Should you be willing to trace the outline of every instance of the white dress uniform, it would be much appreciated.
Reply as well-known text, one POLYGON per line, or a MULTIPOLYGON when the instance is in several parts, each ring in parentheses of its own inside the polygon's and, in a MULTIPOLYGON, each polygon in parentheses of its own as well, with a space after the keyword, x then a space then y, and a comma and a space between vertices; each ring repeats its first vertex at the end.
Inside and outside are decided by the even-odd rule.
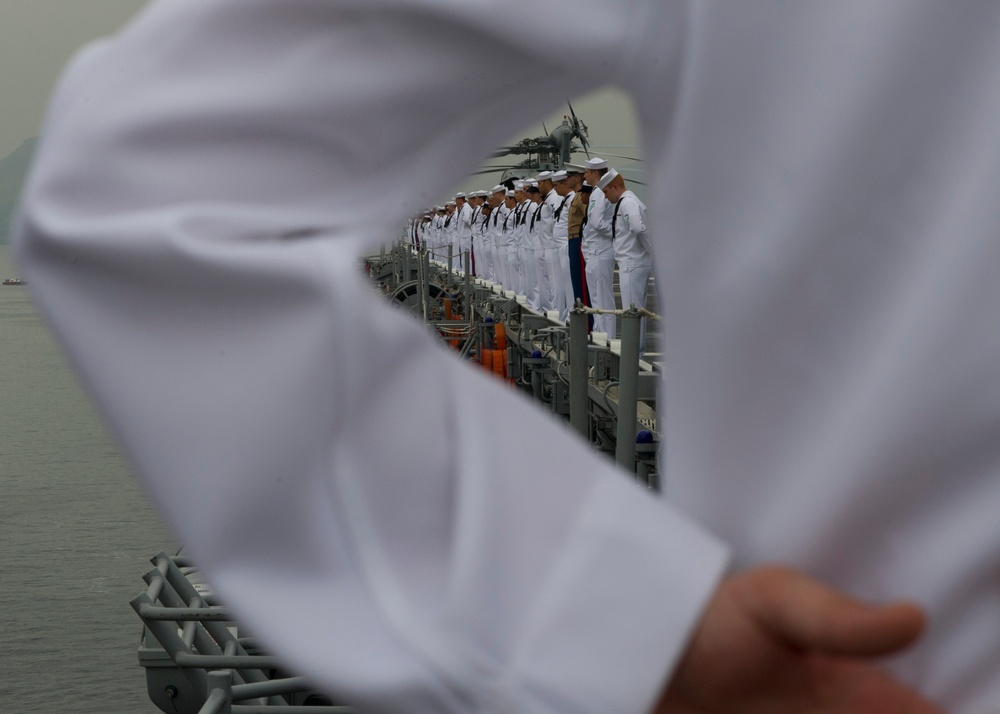
MULTIPOLYGON (((501 264, 506 265, 506 255, 502 254, 501 235, 503 218, 506 209, 502 198, 497 206, 492 210, 488 218, 487 233, 487 239, 491 247, 491 274, 490 278, 494 283, 502 284, 501 275, 501 264)), ((490 196, 495 195, 498 186, 491 190, 490 196)))
POLYGON ((530 269, 525 272, 530 274, 533 278, 526 284, 526 293, 528 297, 528 304, 536 310, 542 308, 543 285, 545 281, 541 235, 542 227, 541 214, 545 207, 543 202, 530 202, 525 215, 526 259, 530 269))
POLYGON ((503 219, 501 238, 507 257, 507 280, 504 284, 505 289, 519 293, 520 283, 520 258, 518 250, 518 226, 519 216, 518 205, 513 208, 509 208, 503 219))
POLYGON ((418 232, 421 248, 425 250, 429 248, 428 241, 432 224, 432 219, 428 219, 421 222, 419 226, 418 232))
MULTIPOLYGON (((584 256, 587 285, 592 307, 597 309, 614 310, 618 307, 615 301, 613 285, 614 271, 614 250, 611 232, 611 222, 615 205, 608 202, 602 190, 595 186, 592 191, 587 212, 587 221, 583 228, 581 248, 584 256)), ((596 314, 594 318, 593 330, 607 333, 609 339, 616 339, 616 319, 614 314, 596 314)))
POLYGON ((448 252, 450 247, 451 251, 450 265, 452 270, 458 269, 461 252, 459 241, 458 211, 456 206, 454 209, 445 215, 443 223, 442 248, 442 259, 447 265, 449 262, 448 252))
POLYGON ((538 235, 541 248, 540 263, 540 305, 543 310, 548 311, 558 309, 556 294, 558 282, 559 261, 554 236, 555 210, 562 200, 552 188, 544 198, 544 207, 540 215, 541 227, 538 235))
MULTIPOLYGON (((454 266, 456 270, 465 270, 465 255, 470 254, 472 243, 472 208, 466 200, 455 212, 455 244, 457 248, 454 258, 454 266)), ((470 271, 471 269, 471 254, 470 256, 470 271)))
POLYGON ((59 86, 14 231, 18 260, 35 296, 150 496, 233 610, 289 665, 368 712, 526 712, 599 714, 647 711, 724 569, 728 542, 737 567, 776 561, 799 567, 863 598, 912 597, 927 609, 931 626, 914 649, 886 666, 956 714, 995 712, 1000 701, 1000 518, 1000 329, 1000 200, 999 4, 966 0, 714 3, 653 0, 551 0, 562 28, 522 21, 530 7, 460 1, 156 0, 117 37, 80 53, 59 86), (425 195, 443 194, 492 147, 552 107, 553 97, 572 96, 615 80, 633 94, 644 135, 670 379, 665 499, 639 488, 523 399, 459 362, 404 314, 370 300, 356 256, 391 238, 425 195), (469 83, 411 113, 412 100, 498 65, 520 79, 503 85, 469 83))
POLYGON ((533 205, 530 199, 526 199, 515 209, 518 216, 514 233, 516 243, 517 263, 516 292, 529 298, 537 279, 534 262, 534 252, 531 245, 529 233, 529 223, 533 205))
POLYGON ((484 244, 482 236, 485 217, 482 211, 484 205, 481 204, 472 209, 471 226, 471 235, 470 244, 474 259, 473 263, 475 268, 475 273, 477 277, 485 277, 488 270, 488 265, 489 261, 488 250, 484 244))
POLYGON ((506 277, 506 268, 507 262, 506 249, 503 243, 503 227, 507 210, 502 201, 490 214, 488 231, 493 253, 492 266, 492 281, 503 285, 506 277))
POLYGON ((575 191, 570 191, 566 196, 561 198, 555 209, 555 220, 553 230, 553 240, 556 250, 557 263, 555 292, 556 302, 555 309, 560 310, 560 319, 564 321, 568 320, 570 310, 574 304, 575 298, 573 290, 568 251, 568 230, 569 208, 575 196, 575 191))
POLYGON ((434 260, 439 260, 438 251, 440 245, 440 241, 443 219, 440 214, 435 212, 429 226, 429 241, 428 246, 432 252, 431 258, 434 260))
POLYGON ((521 295, 521 270, 522 252, 520 237, 520 224, 521 204, 516 204, 510 211, 504 227, 504 236, 508 254, 508 268, 510 283, 507 288, 521 295))
MULTIPOLYGON (((632 306, 643 308, 647 306, 648 285, 653 266, 652 254, 648 236, 647 215, 647 208, 631 190, 626 190, 616 204, 613 212, 612 227, 614 251, 619 273, 619 282, 622 308, 627 309, 632 306)), ((645 354, 647 318, 643 317, 640 330, 640 353, 645 354)))
POLYGON ((446 211, 441 216, 441 220, 439 224, 440 229, 439 246, 439 260, 447 266, 450 265, 448 256, 450 246, 452 255, 454 255, 453 237, 454 215, 450 214, 446 211))
POLYGON ((491 211, 487 214, 485 205, 480 207, 480 214, 478 224, 474 234, 474 248, 479 245, 479 252, 477 252, 477 276, 490 281, 494 280, 494 274, 493 267, 495 250, 491 239, 490 220, 491 211), (483 255, 482 261, 478 256, 480 251, 483 255))

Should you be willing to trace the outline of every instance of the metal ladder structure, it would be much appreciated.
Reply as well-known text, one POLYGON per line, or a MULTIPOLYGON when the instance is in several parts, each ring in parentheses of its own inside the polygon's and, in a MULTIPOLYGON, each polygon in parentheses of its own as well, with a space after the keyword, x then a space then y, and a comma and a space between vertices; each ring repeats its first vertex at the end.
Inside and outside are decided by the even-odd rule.
POLYGON ((355 710, 334 704, 326 695, 318 693, 304 678, 285 674, 275 658, 261 651, 252 637, 238 635, 240 627, 224 607, 216 602, 192 563, 183 555, 171 556, 161 552, 152 561, 155 567, 144 576, 147 590, 129 602, 144 623, 144 630, 138 653, 139 662, 145 669, 149 698, 159 709, 170 714, 287 714, 306 712, 314 714, 352 714, 355 710))

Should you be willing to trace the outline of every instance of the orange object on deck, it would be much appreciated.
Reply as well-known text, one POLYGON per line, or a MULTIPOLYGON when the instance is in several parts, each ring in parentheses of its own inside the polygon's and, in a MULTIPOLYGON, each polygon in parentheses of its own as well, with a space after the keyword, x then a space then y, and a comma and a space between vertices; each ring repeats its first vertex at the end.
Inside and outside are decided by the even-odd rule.
POLYGON ((495 323, 494 347, 498 350, 506 350, 507 345, 505 325, 502 323, 495 323))
MULTIPOLYGON (((444 321, 452 321, 458 319, 453 313, 453 301, 449 296, 443 299, 444 309, 444 321)), ((449 339, 448 342, 453 349, 458 349, 459 343, 459 339, 449 339)), ((454 330, 446 327, 444 331, 447 334, 454 335, 454 330)))
POLYGON ((494 357, 494 351, 490 349, 485 349, 481 351, 480 359, 482 363, 486 370, 491 372, 493 371, 494 357))
POLYGON ((506 350, 497 349, 493 351, 493 373, 502 378, 506 378, 507 354, 506 350))

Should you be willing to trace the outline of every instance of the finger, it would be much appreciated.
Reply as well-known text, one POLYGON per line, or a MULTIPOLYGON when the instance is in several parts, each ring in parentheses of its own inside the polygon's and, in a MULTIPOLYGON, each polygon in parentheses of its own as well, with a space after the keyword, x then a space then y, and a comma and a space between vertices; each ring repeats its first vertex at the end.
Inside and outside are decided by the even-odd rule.
POLYGON ((924 625, 924 614, 916 604, 903 602, 881 605, 864 603, 798 572, 786 568, 770 567, 750 571, 741 576, 737 591, 742 601, 759 623, 773 634, 797 648, 844 656, 877 656, 895 652, 911 644, 919 637, 924 625))

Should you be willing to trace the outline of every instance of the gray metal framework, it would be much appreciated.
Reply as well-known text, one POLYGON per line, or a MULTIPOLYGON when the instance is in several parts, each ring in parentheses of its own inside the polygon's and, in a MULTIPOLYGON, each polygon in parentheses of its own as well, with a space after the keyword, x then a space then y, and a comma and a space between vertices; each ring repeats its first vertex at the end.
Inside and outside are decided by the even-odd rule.
POLYGON ((355 710, 331 702, 327 696, 318 693, 305 678, 284 674, 277 659, 261 651, 252 637, 238 635, 240 628, 223 605, 216 603, 194 566, 185 556, 161 553, 151 560, 155 567, 144 576, 148 588, 129 602, 145 625, 138 653, 139 663, 146 669, 147 689, 151 701, 163 711, 172 714, 251 714, 258 711, 272 714, 300 712, 349 714, 355 710))

